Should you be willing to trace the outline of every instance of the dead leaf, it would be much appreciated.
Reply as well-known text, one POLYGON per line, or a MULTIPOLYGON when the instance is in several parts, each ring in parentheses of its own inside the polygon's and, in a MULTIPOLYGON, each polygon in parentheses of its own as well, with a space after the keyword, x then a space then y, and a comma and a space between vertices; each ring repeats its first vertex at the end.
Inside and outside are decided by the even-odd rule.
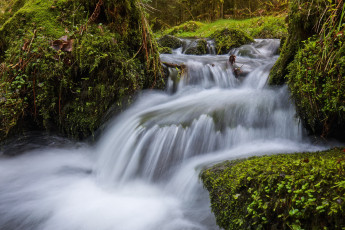
POLYGON ((51 45, 51 47, 57 51, 61 50, 62 51, 66 52, 70 52, 74 49, 73 48, 74 39, 68 39, 67 35, 65 35, 57 40, 53 41, 51 45))
POLYGON ((28 39, 27 41, 26 39, 22 48, 23 51, 26 51, 28 47, 29 43, 28 39))

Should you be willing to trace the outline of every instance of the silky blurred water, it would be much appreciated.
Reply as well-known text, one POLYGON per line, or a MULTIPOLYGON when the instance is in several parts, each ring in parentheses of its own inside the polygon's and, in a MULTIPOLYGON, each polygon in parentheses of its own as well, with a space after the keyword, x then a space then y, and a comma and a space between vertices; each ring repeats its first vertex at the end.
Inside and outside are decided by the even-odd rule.
MULTIPOLYGON (((208 195, 197 176, 203 168, 222 161, 257 155, 303 151, 314 151, 324 148, 310 143, 295 115, 294 107, 290 100, 287 87, 270 87, 266 85, 269 72, 277 58, 279 40, 261 40, 231 51, 237 56, 236 64, 246 76, 236 78, 227 60, 229 55, 205 55, 201 56, 185 55, 179 49, 170 55, 161 55, 162 61, 179 64, 184 63, 187 67, 185 74, 181 76, 178 84, 174 86, 171 79, 166 92, 144 92, 129 109, 107 124, 106 129, 99 141, 93 146, 54 137, 35 137, 36 145, 28 143, 24 145, 14 142, 7 146, 7 154, 12 156, 0 155, 0 230, 180 230, 202 230, 217 229, 214 217, 211 212, 208 195)), ((213 42, 208 42, 210 52, 214 53, 213 42)))

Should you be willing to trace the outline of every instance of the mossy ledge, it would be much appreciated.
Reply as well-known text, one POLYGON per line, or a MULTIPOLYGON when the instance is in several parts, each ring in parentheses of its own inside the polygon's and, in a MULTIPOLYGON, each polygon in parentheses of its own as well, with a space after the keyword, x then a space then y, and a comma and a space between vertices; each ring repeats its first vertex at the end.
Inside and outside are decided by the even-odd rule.
POLYGON ((151 33, 141 2, 137 0, 114 1, 106 0, 17 0, 0 18, 0 114, 0 140, 14 134, 19 134, 26 130, 40 130, 57 131, 74 138, 84 138, 94 133, 104 120, 104 116, 109 109, 114 106, 118 108, 131 101, 131 97, 139 90, 147 88, 163 88, 164 84, 156 41, 151 33))
POLYGON ((203 171, 201 177, 205 188, 209 191, 212 210, 216 217, 217 224, 221 227, 228 230, 255 229, 345 229, 345 148, 334 148, 327 151, 310 153, 284 154, 249 158, 221 163, 203 171))
POLYGON ((289 23, 289 35, 282 49, 280 57, 271 70, 269 84, 282 84, 287 82, 292 94, 292 98, 295 102, 298 114, 310 134, 321 136, 325 138, 334 138, 345 141, 345 77, 345 32, 345 25, 344 21, 345 17, 345 9, 343 1, 300 1, 294 0, 290 2, 289 23))
MULTIPOLYGON (((270 85, 280 85, 286 82, 286 75, 289 73, 287 68, 290 63, 294 60, 295 55, 299 49, 303 45, 302 42, 306 40, 310 37, 318 33, 322 30, 324 23, 328 23, 329 17, 337 1, 333 1, 317 0, 313 1, 301 0, 291 0, 289 3, 289 13, 287 18, 288 22, 288 34, 287 38, 283 44, 280 56, 276 63, 273 67, 270 73, 269 80, 270 85)), ((330 27, 333 25, 329 25, 330 27)))

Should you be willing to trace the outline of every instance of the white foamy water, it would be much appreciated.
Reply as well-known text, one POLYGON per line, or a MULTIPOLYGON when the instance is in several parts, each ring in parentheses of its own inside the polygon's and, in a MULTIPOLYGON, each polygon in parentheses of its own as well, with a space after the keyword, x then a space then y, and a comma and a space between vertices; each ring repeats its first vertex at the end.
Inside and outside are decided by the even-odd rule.
MULTIPOLYGON (((144 92, 129 109, 107 124, 106 130, 98 142, 93 146, 82 144, 67 144, 60 147, 40 147, 15 157, 0 156, 0 230, 207 230, 218 229, 210 209, 208 194, 203 188, 198 176, 202 168, 223 161, 257 155, 303 151, 315 151, 323 148, 311 145, 305 136, 304 131, 295 116, 294 107, 289 99, 289 93, 286 87, 271 88, 266 85, 269 70, 277 59, 276 52, 279 45, 279 40, 257 40, 257 42, 231 51, 237 55, 236 63, 247 77, 235 77, 228 62, 228 55, 209 55, 199 56, 185 55, 178 51, 171 55, 161 55, 164 61, 178 64, 183 63, 187 65, 187 71, 175 88, 170 84, 166 92, 144 92)), ((15 154, 17 150, 13 148, 11 154, 15 154)), ((208 43, 212 51, 212 42, 208 43)))

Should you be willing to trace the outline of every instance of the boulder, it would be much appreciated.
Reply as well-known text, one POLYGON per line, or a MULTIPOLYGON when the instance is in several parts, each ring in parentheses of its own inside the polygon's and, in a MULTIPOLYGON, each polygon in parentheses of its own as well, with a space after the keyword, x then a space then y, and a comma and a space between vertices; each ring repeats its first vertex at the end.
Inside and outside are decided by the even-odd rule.
POLYGON ((164 35, 164 36, 158 39, 158 44, 162 47, 168 47, 174 49, 176 49, 182 46, 182 41, 178 38, 171 35, 164 35))
POLYGON ((217 53, 220 54, 227 54, 232 48, 236 48, 249 43, 254 42, 253 38, 243 31, 238 29, 232 29, 226 28, 226 29, 215 31, 211 36, 211 38, 215 40, 217 53))
POLYGON ((207 41, 203 39, 198 39, 190 44, 186 49, 184 53, 186 54, 193 55, 202 55, 207 54, 207 41))

